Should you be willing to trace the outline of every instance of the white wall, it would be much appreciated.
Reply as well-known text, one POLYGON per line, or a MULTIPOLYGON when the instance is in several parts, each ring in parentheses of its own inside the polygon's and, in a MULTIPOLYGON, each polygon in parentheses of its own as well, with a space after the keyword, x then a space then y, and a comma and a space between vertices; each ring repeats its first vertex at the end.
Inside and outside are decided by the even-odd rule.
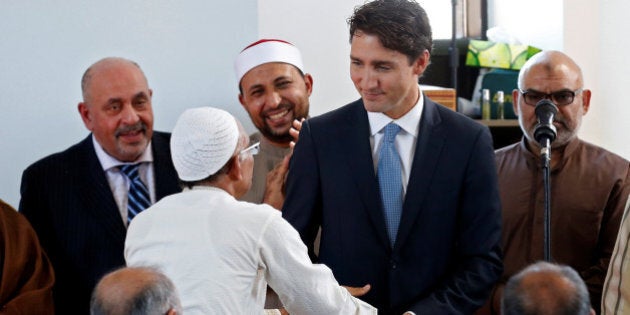
POLYGON ((280 38, 290 41, 301 50, 305 65, 305 71, 311 73, 314 79, 314 86, 311 98, 310 115, 314 116, 336 108, 355 100, 359 97, 349 77, 349 55, 350 51, 348 31, 346 20, 352 13, 355 6, 362 4, 364 0, 322 0, 318 1, 288 0, 259 0, 259 33, 261 38, 280 38))
POLYGON ((627 14, 630 10, 630 3, 623 0, 594 1, 590 0, 565 0, 564 6, 565 12, 565 41, 566 51, 577 59, 583 69, 587 80, 586 84, 593 90, 593 97, 589 113, 585 117, 583 127, 580 134, 584 139, 588 140, 630 159, 630 107, 626 102, 625 92, 628 91, 628 74, 630 70, 630 64, 627 59, 630 48, 630 43, 627 39, 627 14))
POLYGON ((22 171, 31 163, 51 153, 60 151, 84 138, 88 134, 75 107, 81 98, 80 79, 83 72, 91 64, 104 56, 122 56, 137 61, 144 70, 154 91, 155 129, 171 131, 177 117, 185 108, 208 105, 226 108, 236 113, 243 122, 250 122, 244 112, 238 111, 237 90, 232 68, 232 60, 245 44, 257 39, 257 0, 221 1, 191 0, 185 2, 164 0, 142 1, 85 1, 81 0, 43 1, 0 1, 0 149, 0 197, 17 208, 19 200, 19 187, 22 171))
MULTIPOLYGON (((315 82, 311 105, 311 115, 318 115, 358 98, 348 74, 349 58, 348 30, 346 20, 363 0, 258 0, 216 1, 194 0, 175 2, 166 0, 89 2, 77 0, 49 2, 27 1, 0 1, 0 164, 0 197, 14 206, 18 205, 21 171, 35 160, 65 148, 88 135, 75 108, 80 98, 80 77, 87 66, 104 56, 117 55, 137 60, 145 71, 154 92, 156 130, 170 130, 179 114, 187 107, 211 105, 228 109, 253 130, 248 118, 236 99, 236 84, 232 70, 233 59, 246 44, 263 37, 279 37, 291 41, 303 51, 306 70, 313 74, 315 82)), ((512 31, 522 42, 548 49, 561 49, 572 55, 583 68, 586 86, 593 90, 593 102, 580 133, 583 138, 630 158, 629 124, 630 108, 624 101, 630 64, 624 59, 630 49, 630 42, 625 39, 625 12, 630 12, 630 3, 623 0, 594 1, 590 0, 489 0, 491 17, 490 26, 501 25, 512 31)))
POLYGON ((531 0, 527 1, 517 0, 488 0, 489 19, 488 26, 493 27, 498 26, 503 28, 516 38, 523 44, 530 45, 544 49, 562 50, 563 46, 563 16, 562 14, 563 4, 562 0, 531 0))

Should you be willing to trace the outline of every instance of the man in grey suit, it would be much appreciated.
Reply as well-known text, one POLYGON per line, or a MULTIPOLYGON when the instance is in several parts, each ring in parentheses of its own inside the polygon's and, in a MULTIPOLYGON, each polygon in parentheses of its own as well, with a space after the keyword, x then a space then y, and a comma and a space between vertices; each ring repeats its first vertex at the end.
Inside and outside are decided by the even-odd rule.
POLYGON ((53 291, 56 314, 89 314, 90 293, 97 282, 107 272, 124 265, 123 251, 127 225, 139 211, 165 196, 180 191, 175 171, 170 157, 169 142, 170 134, 153 131, 152 92, 142 71, 136 63, 122 58, 105 58, 95 63, 86 70, 81 82, 83 101, 79 103, 78 110, 86 128, 92 132, 88 137, 64 151, 48 156, 28 167, 22 175, 20 210, 32 224, 55 269, 56 281, 53 291))

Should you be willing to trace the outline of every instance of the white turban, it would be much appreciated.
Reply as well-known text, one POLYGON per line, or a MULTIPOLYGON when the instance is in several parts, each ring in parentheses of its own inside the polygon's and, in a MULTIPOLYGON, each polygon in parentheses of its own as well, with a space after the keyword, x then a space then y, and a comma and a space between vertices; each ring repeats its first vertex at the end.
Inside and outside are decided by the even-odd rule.
POLYGON ((263 64, 273 62, 281 62, 293 65, 304 73, 301 53, 295 46, 288 42, 276 39, 262 39, 244 48, 238 56, 234 65, 237 80, 240 84, 241 79, 247 72, 256 67, 263 64))
POLYGON ((209 107, 187 109, 179 118, 173 130, 170 142, 172 159, 179 178, 184 181, 196 181, 204 179, 220 170, 232 157, 237 147, 239 136, 239 131, 236 119, 225 110, 209 107))

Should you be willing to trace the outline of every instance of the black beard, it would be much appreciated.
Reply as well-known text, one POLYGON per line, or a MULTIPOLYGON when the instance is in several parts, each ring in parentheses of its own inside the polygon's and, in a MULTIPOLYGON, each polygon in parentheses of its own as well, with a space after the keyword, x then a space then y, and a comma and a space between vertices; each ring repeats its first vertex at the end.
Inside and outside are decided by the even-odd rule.
POLYGON ((293 137, 288 132, 284 134, 275 134, 267 127, 264 128, 259 130, 263 136, 273 142, 280 143, 288 143, 291 141, 293 141, 293 137))

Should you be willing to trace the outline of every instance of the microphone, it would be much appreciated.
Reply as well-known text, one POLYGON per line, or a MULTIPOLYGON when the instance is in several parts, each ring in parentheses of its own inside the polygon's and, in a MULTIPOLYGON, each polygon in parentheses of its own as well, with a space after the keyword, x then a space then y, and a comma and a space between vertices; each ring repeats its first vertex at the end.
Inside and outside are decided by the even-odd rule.
POLYGON ((543 148, 547 147, 552 142, 556 139, 557 133, 556 128, 553 124, 554 116, 557 114, 558 110, 554 103, 547 99, 542 99, 536 104, 535 111, 538 120, 538 124, 535 126, 534 135, 535 140, 538 141, 543 148))

